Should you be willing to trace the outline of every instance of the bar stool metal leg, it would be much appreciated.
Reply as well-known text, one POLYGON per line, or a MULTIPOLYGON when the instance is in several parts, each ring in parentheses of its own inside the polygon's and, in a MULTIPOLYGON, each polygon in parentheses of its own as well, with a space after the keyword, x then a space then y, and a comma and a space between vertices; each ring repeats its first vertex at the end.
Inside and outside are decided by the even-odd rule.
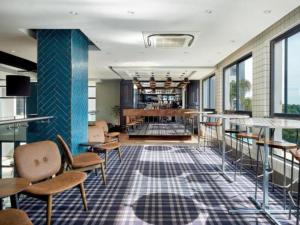
POLYGON ((256 166, 256 177, 255 190, 255 194, 254 198, 255 196, 255 201, 257 201, 257 197, 258 183, 258 168, 259 160, 258 162, 259 158, 259 149, 260 149, 258 145, 257 148, 257 154, 256 161, 257 159, 256 166))

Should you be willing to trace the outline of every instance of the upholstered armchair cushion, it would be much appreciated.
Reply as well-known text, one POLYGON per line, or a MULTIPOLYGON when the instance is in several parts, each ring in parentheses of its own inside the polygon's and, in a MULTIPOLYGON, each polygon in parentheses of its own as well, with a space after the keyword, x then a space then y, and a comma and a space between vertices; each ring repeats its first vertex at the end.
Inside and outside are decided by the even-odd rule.
POLYGON ((104 162, 104 160, 100 158, 98 154, 90 152, 86 152, 88 153, 83 153, 76 156, 74 156, 74 160, 72 166, 74 169, 86 167, 100 164, 104 162))
POLYGON ((105 136, 103 128, 99 128, 98 126, 89 126, 88 131, 88 141, 91 142, 101 142, 101 143, 105 142, 105 136))
POLYGON ((108 133, 109 129, 106 121, 102 120, 98 121, 96 121, 95 124, 96 126, 102 129, 103 129, 104 133, 108 133))
POLYGON ((15 209, 6 209, 0 211, 0 224, 3 225, 33 225, 32 223, 25 212, 21 210, 15 209))
POLYGON ((57 146, 54 142, 50 141, 40 141, 42 142, 37 142, 29 144, 18 146, 15 151, 14 156, 15 163, 17 171, 19 176, 27 179, 32 182, 36 182, 50 177, 55 174, 60 170, 61 164, 61 158, 60 153, 57 146))
POLYGON ((57 194, 76 186, 84 182, 87 177, 87 174, 83 172, 75 171, 71 171, 73 172, 66 172, 62 174, 57 176, 53 179, 50 179, 30 186, 24 191, 31 194, 40 195, 52 195, 57 194))

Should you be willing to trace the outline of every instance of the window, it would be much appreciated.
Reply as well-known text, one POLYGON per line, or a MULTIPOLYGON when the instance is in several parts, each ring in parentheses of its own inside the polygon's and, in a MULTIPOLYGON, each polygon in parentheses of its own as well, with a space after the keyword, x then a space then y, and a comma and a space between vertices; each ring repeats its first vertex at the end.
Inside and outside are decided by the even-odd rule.
POLYGON ((88 113, 89 111, 88 120, 91 121, 95 121, 96 119, 96 84, 89 84, 88 89, 88 113))
POLYGON ((223 107, 225 111, 233 111, 252 112, 252 86, 253 76, 252 55, 247 55, 249 56, 244 57, 236 62, 225 68, 223 77, 224 77, 223 85, 224 89, 223 92, 224 96, 223 107))
MULTIPOLYGON (((300 117, 300 85, 299 87, 300 79, 300 69, 299 65, 300 59, 300 24, 271 41, 271 116, 298 117, 300 117)), ((277 138, 281 138, 290 142, 300 144, 300 141, 296 130, 284 130, 275 132, 277 138)), ((276 154, 282 155, 279 150, 276 154)))
POLYGON ((290 115, 296 115, 300 116, 300 85, 299 87, 300 79, 300 69, 299 65, 300 55, 300 25, 298 31, 294 29, 292 33, 289 32, 285 35, 276 39, 271 42, 272 52, 272 74, 271 78, 272 82, 272 98, 272 110, 273 114, 290 115))
POLYGON ((202 86, 203 90, 203 108, 204 110, 211 109, 215 109, 215 75, 213 75, 203 80, 202 86))

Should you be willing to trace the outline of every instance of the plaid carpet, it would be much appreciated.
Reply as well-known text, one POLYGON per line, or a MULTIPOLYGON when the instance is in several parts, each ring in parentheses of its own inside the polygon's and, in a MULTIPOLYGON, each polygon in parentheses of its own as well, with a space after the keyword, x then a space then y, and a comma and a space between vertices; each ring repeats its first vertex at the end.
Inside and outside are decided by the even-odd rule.
MULTIPOLYGON (((115 152, 110 153, 108 172, 108 182, 106 186, 102 185, 101 177, 91 173, 85 183, 89 210, 84 212, 79 190, 74 189, 54 197, 52 223, 54 225, 106 225, 154 224, 152 225, 207 224, 271 224, 268 220, 260 214, 254 215, 247 215, 229 214, 227 210, 240 207, 253 207, 247 196, 252 195, 254 190, 253 175, 239 176, 236 183, 228 183, 221 175, 201 174, 206 171, 215 171, 216 167, 221 161, 220 156, 213 151, 199 152, 193 149, 191 145, 163 146, 143 146, 122 146, 124 160, 120 163, 115 152)), ((20 207, 27 212, 35 225, 45 224, 46 203, 32 198, 26 197, 20 201, 20 207)), ((271 193, 270 205, 280 209, 281 197, 279 190, 271 193)), ((295 224, 295 220, 289 222, 286 215, 275 215, 284 224, 295 224)))

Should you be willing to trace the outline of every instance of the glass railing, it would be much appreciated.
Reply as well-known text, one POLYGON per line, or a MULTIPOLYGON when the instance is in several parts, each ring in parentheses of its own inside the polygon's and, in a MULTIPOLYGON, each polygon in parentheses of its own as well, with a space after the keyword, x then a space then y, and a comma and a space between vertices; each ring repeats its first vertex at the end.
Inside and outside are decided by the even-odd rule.
POLYGON ((17 119, 18 118, 1 118, 0 121, 0 178, 5 178, 12 177, 15 175, 13 158, 14 150, 18 145, 26 144, 28 135, 30 131, 30 136, 39 135, 39 126, 36 125, 39 123, 50 123, 53 117, 45 116, 43 117, 37 117, 17 119))

